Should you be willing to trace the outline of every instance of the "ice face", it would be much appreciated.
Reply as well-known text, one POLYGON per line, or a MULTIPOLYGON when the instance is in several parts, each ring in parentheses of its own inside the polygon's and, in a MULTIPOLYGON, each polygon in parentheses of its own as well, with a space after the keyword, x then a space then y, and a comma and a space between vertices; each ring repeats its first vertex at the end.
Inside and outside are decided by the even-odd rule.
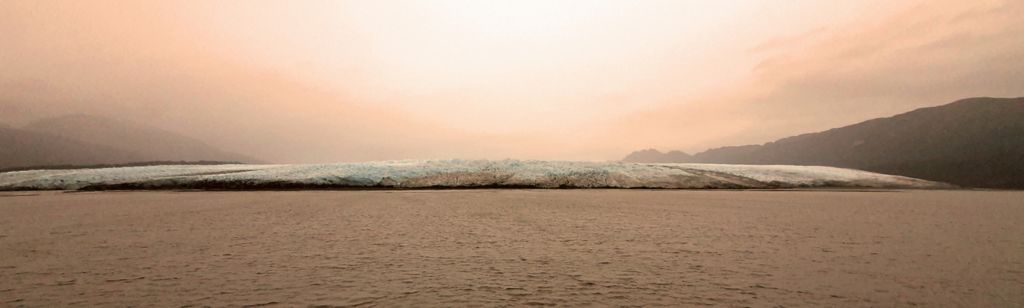
POLYGON ((486 187, 583 188, 656 188, 679 189, 715 188, 863 187, 872 188, 943 188, 945 184, 904 177, 831 167, 774 165, 667 164, 608 162, 536 161, 504 160, 497 161, 477 160, 407 160, 357 163, 294 165, 223 165, 201 166, 174 165, 70 170, 43 170, 0 173, 0 190, 143 189, 256 189, 279 188, 459 188, 486 187))

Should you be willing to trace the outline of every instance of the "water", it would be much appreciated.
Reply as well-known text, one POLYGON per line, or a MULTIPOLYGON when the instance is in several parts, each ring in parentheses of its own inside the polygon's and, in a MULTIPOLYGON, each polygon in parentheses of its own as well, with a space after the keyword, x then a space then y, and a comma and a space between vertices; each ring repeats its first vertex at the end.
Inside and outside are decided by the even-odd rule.
POLYGON ((311 306, 362 306, 640 305, 649 306, 711 305, 742 306, 1022 306, 1024 297, 1024 192, 926 191, 668 191, 628 190, 459 190, 450 191, 390 191, 1 193, 0 203, 0 305, 49 306, 77 304, 95 306, 311 306))

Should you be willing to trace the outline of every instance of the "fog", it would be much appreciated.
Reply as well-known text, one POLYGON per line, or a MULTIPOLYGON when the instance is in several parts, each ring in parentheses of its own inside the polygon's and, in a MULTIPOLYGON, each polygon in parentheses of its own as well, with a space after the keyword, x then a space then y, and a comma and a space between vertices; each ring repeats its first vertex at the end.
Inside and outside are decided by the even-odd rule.
POLYGON ((1024 84, 1024 3, 1017 1, 796 1, 781 5, 773 1, 514 1, 506 2, 440 1, 306 2, 238 1, 210 2, 192 1, 1 1, 0 10, 0 124, 19 126, 37 119, 72 113, 87 113, 147 124, 191 136, 222 148, 274 162, 325 162, 420 158, 618 159, 632 150, 651 147, 691 151, 740 143, 760 143, 793 134, 825 129, 973 96, 1022 96, 1024 84))

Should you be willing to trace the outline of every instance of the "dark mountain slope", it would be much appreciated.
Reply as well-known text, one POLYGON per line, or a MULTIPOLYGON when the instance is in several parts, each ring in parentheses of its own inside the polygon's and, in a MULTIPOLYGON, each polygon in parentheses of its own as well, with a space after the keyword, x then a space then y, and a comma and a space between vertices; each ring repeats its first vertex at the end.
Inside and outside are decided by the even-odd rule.
POLYGON ((138 161, 144 159, 141 155, 105 146, 92 144, 52 135, 0 126, 0 168, 48 165, 66 165, 112 163, 131 161, 138 161))
POLYGON ((632 162, 664 163, 687 161, 691 160, 692 156, 686 153, 679 151, 671 151, 667 153, 663 153, 654 149, 647 149, 645 150, 636 151, 628 155, 623 161, 632 162))
POLYGON ((257 162, 254 158, 234 153, 227 152, 206 144, 198 140, 156 128, 135 123, 123 122, 96 116, 86 115, 70 115, 37 121, 25 126, 25 130, 34 131, 109 147, 128 152, 138 153, 145 161, 222 161, 257 162))
POLYGON ((817 133, 806 134, 782 139, 762 145, 717 148, 696 154, 689 159, 675 162, 819 165, 844 167, 946 182, 968 187, 1011 188, 1024 188, 1024 98, 972 98, 937 107, 924 108, 887 118, 874 119, 857 124, 817 133))

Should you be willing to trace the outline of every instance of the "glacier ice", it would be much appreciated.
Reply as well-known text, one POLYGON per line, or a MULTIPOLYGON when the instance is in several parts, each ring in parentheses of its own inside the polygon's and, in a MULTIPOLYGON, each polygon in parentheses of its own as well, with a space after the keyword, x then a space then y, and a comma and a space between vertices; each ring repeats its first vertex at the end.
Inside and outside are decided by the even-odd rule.
POLYGON ((556 188, 655 188, 678 189, 719 188, 810 188, 814 187, 855 188, 945 188, 949 185, 917 179, 849 169, 815 166, 645 163, 499 160, 405 160, 356 163, 285 165, 213 165, 209 166, 175 165, 64 170, 37 170, 0 173, 0 190, 158 189, 297 189, 336 188, 464 188, 483 187, 556 188))

